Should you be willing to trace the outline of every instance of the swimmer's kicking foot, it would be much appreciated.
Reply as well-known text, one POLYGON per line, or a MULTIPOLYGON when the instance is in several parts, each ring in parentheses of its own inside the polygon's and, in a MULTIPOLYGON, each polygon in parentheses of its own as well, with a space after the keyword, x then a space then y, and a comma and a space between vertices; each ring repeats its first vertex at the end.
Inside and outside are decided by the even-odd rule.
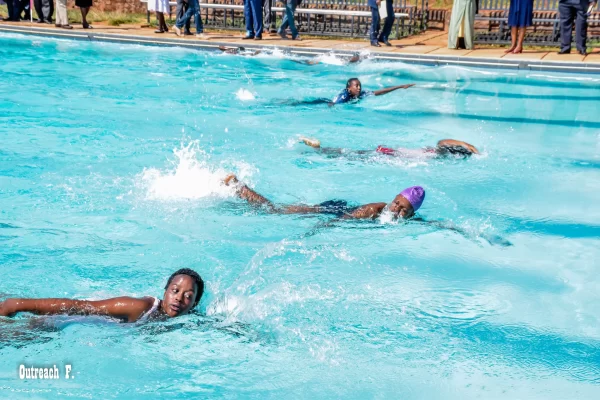
POLYGON ((474 154, 480 154, 477 148, 470 144, 465 142, 451 139, 440 140, 437 144, 435 148, 429 147, 421 149, 405 149, 401 148, 395 149, 379 146, 374 150, 360 150, 350 151, 339 148, 322 148, 318 139, 300 136, 298 139, 308 146, 312 147, 327 155, 348 155, 357 154, 362 155, 375 153, 398 157, 417 157, 420 155, 431 155, 439 157, 444 157, 450 155, 457 156, 468 157, 474 154))
POLYGON ((95 315, 111 317, 126 322, 139 322, 162 316, 167 317, 175 317, 187 314, 199 303, 204 291, 204 283, 202 279, 195 271, 185 268, 177 271, 170 276, 167 282, 162 300, 152 297, 137 298, 125 296, 101 300, 78 300, 62 298, 44 298, 40 299, 10 298, 0 302, 0 317, 11 317, 20 312, 27 312, 40 315, 95 315))
POLYGON ((399 218, 406 219, 413 217, 415 213, 421 206, 425 197, 425 192, 423 188, 419 186, 415 186, 405 189, 392 200, 389 204, 384 202, 372 203, 354 207, 348 206, 347 201, 337 200, 332 200, 316 205, 277 205, 239 181, 234 174, 230 174, 223 181, 225 185, 235 188, 236 195, 242 199, 253 205, 262 207, 267 211, 272 213, 287 214, 328 214, 336 216, 343 219, 374 219, 380 216, 387 209, 395 220, 399 218))

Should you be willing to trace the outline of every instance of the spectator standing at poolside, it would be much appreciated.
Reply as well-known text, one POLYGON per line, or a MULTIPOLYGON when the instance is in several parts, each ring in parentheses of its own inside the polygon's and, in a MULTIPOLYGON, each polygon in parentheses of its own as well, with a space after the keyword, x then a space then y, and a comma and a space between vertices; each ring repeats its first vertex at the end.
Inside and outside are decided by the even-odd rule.
POLYGON ((148 12, 154 11, 156 14, 158 25, 157 30, 155 30, 155 33, 164 33, 169 31, 168 27, 165 21, 164 14, 169 12, 170 10, 169 0, 148 0, 147 6, 148 12))
POLYGON ((37 23, 43 23, 52 24, 52 16, 54 12, 54 5, 52 0, 35 0, 34 5, 38 18, 37 23))
POLYGON ((510 4, 508 20, 508 24, 511 28, 511 47, 504 53, 513 53, 515 54, 522 53, 524 37, 528 26, 532 26, 533 8, 533 0, 511 0, 510 4))
POLYGON ((272 8, 272 4, 274 0, 263 0, 264 22, 263 26, 264 24, 263 30, 269 33, 276 33, 276 30, 274 29, 275 25, 275 21, 273 17, 272 8))
POLYGON ((188 8, 182 18, 178 18, 175 25, 175 31, 178 37, 183 35, 181 29, 194 17, 196 28, 196 37, 203 39, 207 38, 206 37, 203 32, 203 25, 202 21, 200 17, 199 8, 199 4, 198 0, 188 0, 188 8))
POLYGON ((80 8, 80 10, 82 17, 82 21, 83 29, 88 29, 92 28, 88 22, 87 19, 87 15, 91 6, 93 5, 93 0, 75 0, 75 4, 80 8))
POLYGON ((586 43, 587 33, 587 22, 588 10, 592 4, 592 9, 596 4, 596 0, 592 1, 584 0, 559 0, 559 8, 561 28, 561 48, 558 54, 567 54, 571 51, 573 23, 575 20, 576 30, 576 47, 580 55, 587 55, 586 43))
POLYGON ((66 29, 72 29, 72 27, 69 23, 67 13, 67 0, 56 0, 56 10, 55 23, 56 27, 60 27, 66 29))
POLYGON ((387 15, 385 19, 383 30, 379 34, 381 18, 379 11, 379 8, 382 0, 368 0, 368 4, 371 8, 372 16, 372 21, 370 35, 371 46, 380 47, 379 43, 383 43, 387 46, 391 46, 388 40, 395 19, 392 0, 385 0, 386 12, 387 15))
POLYGON ((285 5, 285 14, 281 25, 278 32, 282 39, 288 39, 286 32, 286 30, 289 26, 292 36, 292 40, 301 40, 296 27, 295 24, 294 14, 297 6, 301 0, 281 0, 285 5))
POLYGON ((246 29, 246 33, 243 39, 247 39, 262 40, 263 26, 263 21, 262 0, 244 0, 244 12, 246 29))
MULTIPOLYGON (((189 7, 189 3, 187 2, 190 0, 177 0, 176 17, 177 20, 183 17, 189 7)), ((185 28, 183 34, 186 35, 192 35, 190 28, 191 24, 189 19, 185 25, 185 28)))
POLYGON ((474 29, 474 21, 476 10, 476 0, 455 0, 452 9, 448 35, 448 48, 453 49, 473 49, 474 29))

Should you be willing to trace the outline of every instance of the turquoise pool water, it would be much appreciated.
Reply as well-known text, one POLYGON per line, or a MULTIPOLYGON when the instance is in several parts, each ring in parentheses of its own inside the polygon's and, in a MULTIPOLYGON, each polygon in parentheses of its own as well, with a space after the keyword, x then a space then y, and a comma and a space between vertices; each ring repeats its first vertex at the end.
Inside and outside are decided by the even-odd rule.
POLYGON ((26 316, 0 321, 0 397, 147 398, 193 397, 262 398, 547 399, 597 399, 600 395, 600 133, 600 76, 367 62, 345 67, 332 56, 315 66, 300 65, 277 53, 250 58, 184 50, 0 35, 0 139, 0 299, 9 296, 101 298, 123 295, 161 295, 168 274, 183 266, 197 269, 208 283, 199 314, 140 326, 74 317, 30 318, 26 316), (461 233, 416 223, 394 223, 384 219, 371 223, 339 223, 315 230, 327 217, 265 215, 252 210, 219 183, 229 170, 273 201, 317 203, 337 197, 358 203, 390 200, 403 188, 420 183, 428 193, 419 215, 428 220, 442 220, 457 227, 461 233), (482 155, 468 160, 327 158, 296 142, 298 133, 319 138, 325 146, 366 149, 378 146, 420 148, 444 138, 462 139, 482 149, 482 155), (366 89, 415 82, 415 88, 341 107, 284 105, 285 99, 333 98, 351 76, 358 76, 366 89), (69 381, 19 381, 19 364, 71 364, 76 378, 69 381))

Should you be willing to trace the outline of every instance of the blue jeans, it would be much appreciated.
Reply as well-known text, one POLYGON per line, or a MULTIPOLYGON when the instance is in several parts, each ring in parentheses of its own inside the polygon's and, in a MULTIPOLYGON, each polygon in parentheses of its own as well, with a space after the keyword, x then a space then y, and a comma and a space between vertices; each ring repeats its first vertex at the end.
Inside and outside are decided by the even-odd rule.
POLYGON ((263 28, 263 0, 244 0, 244 12, 246 28, 246 35, 251 37, 262 36, 263 28))
POLYGON ((377 7, 371 7, 372 18, 372 22, 370 32, 370 41, 372 42, 376 42, 378 38, 379 31, 380 25, 380 18, 379 11, 377 7))
POLYGON ((574 4, 560 1, 559 6, 560 22, 561 34, 561 51, 570 51, 571 47, 573 23, 575 20, 576 30, 576 46, 579 51, 586 51, 587 27, 587 11, 588 3, 581 2, 578 4, 574 4))
POLYGON ((297 0, 286 0, 285 11, 285 15, 283 19, 282 23, 279 29, 279 33, 285 33, 285 30, 289 27, 291 31, 293 39, 298 36, 298 32, 296 26, 295 27, 294 13, 296 9, 297 5, 297 0))
POLYGON ((198 0, 188 0, 188 8, 181 18, 178 18, 176 22, 176 27, 180 29, 184 27, 184 25, 188 24, 193 15, 196 27, 196 33, 203 33, 203 25, 202 20, 200 16, 200 12, 199 4, 198 0))

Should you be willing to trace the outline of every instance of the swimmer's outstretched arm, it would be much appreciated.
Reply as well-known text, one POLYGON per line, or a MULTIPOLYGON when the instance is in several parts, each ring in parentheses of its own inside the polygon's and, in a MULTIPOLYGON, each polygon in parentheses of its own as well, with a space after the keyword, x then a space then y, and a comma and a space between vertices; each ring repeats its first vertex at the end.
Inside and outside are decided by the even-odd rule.
POLYGON ((59 314, 74 315, 97 315, 113 317, 128 322, 134 322, 153 306, 153 300, 149 298, 134 298, 125 296, 110 299, 94 301, 84 300, 77 300, 61 298, 46 298, 38 299, 16 298, 10 298, 0 303, 0 316, 10 317, 20 312, 28 312, 40 315, 55 315, 59 314))
POLYGON ((237 196, 244 200, 253 205, 264 206, 270 211, 276 211, 275 205, 269 200, 263 196, 259 194, 238 180, 235 174, 230 174, 222 181, 226 186, 230 186, 235 188, 237 196))
POLYGON ((474 154, 479 154, 479 151, 472 145, 468 143, 462 141, 450 139, 443 139, 445 140, 440 140, 437 144, 437 148, 439 149, 445 147, 455 147, 457 146, 466 148, 474 154))
POLYGON ((409 84, 405 85, 402 85, 390 87, 374 91, 374 95, 377 96, 383 95, 399 89, 406 89, 411 87, 415 85, 416 84, 409 84))

